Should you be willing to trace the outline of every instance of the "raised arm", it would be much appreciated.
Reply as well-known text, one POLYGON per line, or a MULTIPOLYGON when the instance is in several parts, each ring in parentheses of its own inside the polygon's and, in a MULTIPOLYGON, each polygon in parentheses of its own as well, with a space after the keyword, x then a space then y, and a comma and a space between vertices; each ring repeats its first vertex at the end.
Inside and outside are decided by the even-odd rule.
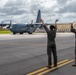
POLYGON ((73 28, 73 24, 71 22, 71 32, 76 33, 76 29, 73 28))
POLYGON ((49 33, 49 28, 48 30, 47 26, 44 25, 44 21, 41 19, 40 19, 43 26, 47 33, 49 33))

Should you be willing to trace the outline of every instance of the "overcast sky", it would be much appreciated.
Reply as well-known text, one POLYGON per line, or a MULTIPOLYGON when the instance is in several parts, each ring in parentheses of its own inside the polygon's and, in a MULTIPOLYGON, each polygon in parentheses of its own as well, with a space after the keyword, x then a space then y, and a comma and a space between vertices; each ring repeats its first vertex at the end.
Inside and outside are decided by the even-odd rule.
POLYGON ((32 19, 33 21, 34 19, 34 23, 35 22, 37 15, 38 10, 40 9, 41 11, 42 19, 47 23, 54 23, 55 19, 59 19, 59 22, 64 22, 62 23, 69 22, 76 22, 76 0, 0 0, 0 22, 4 20, 7 21, 5 20, 10 20, 20 23, 30 23, 32 19))

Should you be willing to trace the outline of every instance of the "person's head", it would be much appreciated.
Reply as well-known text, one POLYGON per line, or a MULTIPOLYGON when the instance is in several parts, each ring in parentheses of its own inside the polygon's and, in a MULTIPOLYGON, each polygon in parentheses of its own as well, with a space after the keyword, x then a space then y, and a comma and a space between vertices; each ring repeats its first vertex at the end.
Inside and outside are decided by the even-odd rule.
POLYGON ((55 26, 54 25, 50 25, 50 30, 55 30, 55 26))

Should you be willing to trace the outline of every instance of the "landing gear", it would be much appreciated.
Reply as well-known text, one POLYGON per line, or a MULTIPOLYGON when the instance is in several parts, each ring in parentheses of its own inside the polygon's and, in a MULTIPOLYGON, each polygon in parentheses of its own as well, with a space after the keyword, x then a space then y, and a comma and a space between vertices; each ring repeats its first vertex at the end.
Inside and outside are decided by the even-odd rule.
POLYGON ((14 35, 17 34, 13 32, 14 35))
POLYGON ((24 33, 19 33, 22 34, 24 33))
POLYGON ((33 34, 30 32, 28 32, 28 34, 33 34))

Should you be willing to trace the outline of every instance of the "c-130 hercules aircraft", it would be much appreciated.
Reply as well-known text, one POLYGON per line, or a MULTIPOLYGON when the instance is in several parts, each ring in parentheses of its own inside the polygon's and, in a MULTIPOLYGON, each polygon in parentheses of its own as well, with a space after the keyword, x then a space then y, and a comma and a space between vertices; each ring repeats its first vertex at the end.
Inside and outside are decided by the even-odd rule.
MULTIPOLYGON (((26 33, 31 34, 38 28, 41 26, 40 17, 41 19, 41 12, 42 11, 38 10, 37 18, 35 23, 33 24, 34 23, 28 24, 12 24, 12 21, 10 21, 10 25, 9 23, 7 29, 9 29, 12 33, 13 31, 13 34, 19 33, 22 34, 26 32, 26 33)), ((0 24, 2 27, 3 25, 4 24, 0 24)), ((5 25, 7 25, 6 23, 5 25)))
POLYGON ((10 24, 8 28, 12 33, 13 31, 13 34, 19 33, 22 34, 26 32, 30 34, 32 34, 36 29, 36 28, 40 27, 40 24, 41 12, 42 11, 38 10, 37 18, 35 23, 34 24, 30 23, 32 24, 14 24, 13 26, 10 20, 10 24))

